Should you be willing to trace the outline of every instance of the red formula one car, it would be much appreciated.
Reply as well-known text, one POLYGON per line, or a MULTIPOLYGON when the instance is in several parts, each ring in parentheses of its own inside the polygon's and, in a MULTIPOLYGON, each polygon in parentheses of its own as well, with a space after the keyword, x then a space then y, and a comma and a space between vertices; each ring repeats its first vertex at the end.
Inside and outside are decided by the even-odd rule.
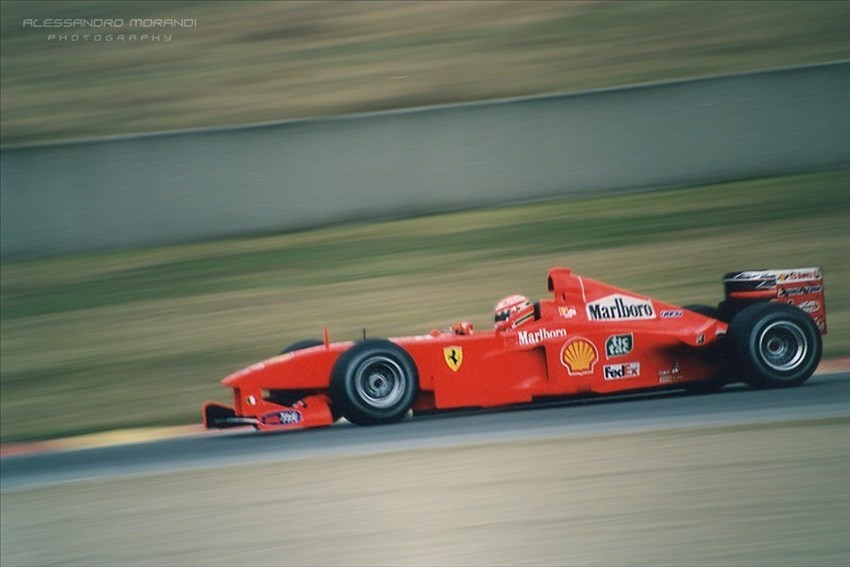
POLYGON ((798 385, 809 379, 820 361, 826 325, 822 274, 820 268, 744 271, 725 275, 726 299, 716 307, 672 305, 571 273, 569 268, 555 268, 549 271, 548 288, 553 297, 533 304, 521 296, 510 296, 497 305, 495 329, 476 333, 468 323, 455 324, 451 330, 418 336, 333 343, 327 340, 297 342, 282 353, 226 377, 222 383, 233 390, 233 407, 207 401, 204 407, 204 424, 208 429, 250 425, 259 430, 291 429, 329 425, 341 417, 360 425, 397 421, 412 412, 468 407, 495 407, 577 395, 614 393, 661 388, 683 388, 707 392, 733 381, 743 381, 753 387, 780 387, 798 385))

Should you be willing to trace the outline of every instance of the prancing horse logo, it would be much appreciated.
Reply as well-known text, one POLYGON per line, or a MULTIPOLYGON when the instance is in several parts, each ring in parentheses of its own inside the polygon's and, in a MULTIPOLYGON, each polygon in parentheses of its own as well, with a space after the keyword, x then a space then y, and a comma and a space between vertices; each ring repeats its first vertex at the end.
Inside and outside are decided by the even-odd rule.
POLYGON ((463 361, 463 347, 453 346, 443 348, 445 362, 452 371, 457 372, 463 361))

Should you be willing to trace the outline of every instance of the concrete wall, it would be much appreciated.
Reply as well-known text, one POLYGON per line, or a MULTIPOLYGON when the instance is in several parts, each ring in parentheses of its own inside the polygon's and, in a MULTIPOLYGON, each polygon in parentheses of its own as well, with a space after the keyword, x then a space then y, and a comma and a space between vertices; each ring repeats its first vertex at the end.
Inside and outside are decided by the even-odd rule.
POLYGON ((0 150, 0 254, 5 259, 93 250, 166 244, 239 234, 297 228, 350 219, 400 215, 589 192, 690 184, 821 169, 850 163, 850 62, 582 93, 310 120, 303 120, 228 129, 214 129, 35 146, 7 147, 0 150))

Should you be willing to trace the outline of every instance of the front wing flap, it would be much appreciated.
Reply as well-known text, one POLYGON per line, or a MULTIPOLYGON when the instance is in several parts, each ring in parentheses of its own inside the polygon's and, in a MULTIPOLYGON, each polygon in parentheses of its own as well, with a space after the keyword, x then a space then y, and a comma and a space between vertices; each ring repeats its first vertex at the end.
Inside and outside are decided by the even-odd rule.
POLYGON ((328 426, 334 422, 329 400, 327 396, 319 394, 306 397, 291 406, 284 406, 269 404, 259 416, 239 416, 233 407, 228 406, 215 402, 206 402, 203 407, 203 421, 205 429, 223 429, 250 426, 260 431, 284 430, 328 426))

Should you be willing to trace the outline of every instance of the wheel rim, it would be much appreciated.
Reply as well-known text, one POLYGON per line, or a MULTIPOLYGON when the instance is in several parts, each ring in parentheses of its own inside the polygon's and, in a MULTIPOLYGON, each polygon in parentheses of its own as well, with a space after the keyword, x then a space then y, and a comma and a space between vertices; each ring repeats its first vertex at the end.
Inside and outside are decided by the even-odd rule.
POLYGON ((759 352, 763 361, 772 369, 781 372, 786 372, 796 369, 805 358, 808 352, 808 345, 804 332, 801 327, 794 323, 786 321, 771 323, 759 335, 758 344, 759 352))
POLYGON ((358 397, 371 406, 379 408, 391 407, 403 397, 406 389, 403 370, 397 362, 385 356, 375 356, 367 359, 360 364, 355 375, 355 386, 358 397))

